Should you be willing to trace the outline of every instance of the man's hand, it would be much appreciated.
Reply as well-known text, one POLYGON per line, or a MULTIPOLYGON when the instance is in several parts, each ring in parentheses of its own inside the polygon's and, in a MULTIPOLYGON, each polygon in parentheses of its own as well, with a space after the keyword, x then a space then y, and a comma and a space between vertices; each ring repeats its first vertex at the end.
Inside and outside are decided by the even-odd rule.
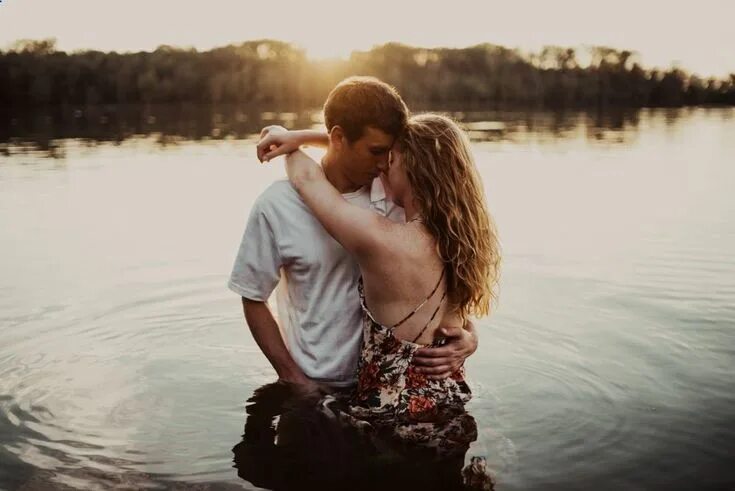
POLYGON ((328 393, 328 389, 305 376, 301 375, 300 377, 279 377, 278 382, 287 386, 290 387, 293 393, 302 397, 317 396, 328 393))
POLYGON ((459 327, 449 328, 442 327, 438 331, 447 338, 447 342, 444 346, 432 348, 424 348, 417 350, 412 362, 417 366, 417 371, 426 374, 429 379, 443 379, 448 377, 462 366, 466 358, 473 354, 477 350, 478 342, 474 326, 469 320, 464 328, 459 327))
POLYGON ((301 139, 285 128, 277 125, 273 125, 263 128, 260 134, 260 139, 257 145, 257 156, 260 162, 266 162, 277 156, 285 155, 298 150, 301 143, 301 139))

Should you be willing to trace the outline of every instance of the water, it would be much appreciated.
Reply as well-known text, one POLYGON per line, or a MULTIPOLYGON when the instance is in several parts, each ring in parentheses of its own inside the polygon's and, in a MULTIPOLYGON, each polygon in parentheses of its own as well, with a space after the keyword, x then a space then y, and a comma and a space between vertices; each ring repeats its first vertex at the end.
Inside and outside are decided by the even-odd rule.
MULTIPOLYGON (((481 433, 466 455, 484 455, 497 476, 499 489, 731 489, 735 484, 735 393, 733 389, 735 354, 735 109, 645 111, 605 119, 578 113, 563 115, 488 113, 455 114, 473 123, 502 121, 505 126, 474 124, 473 146, 503 242, 504 264, 500 301, 494 315, 478 323, 481 347, 466 365, 475 396, 469 407, 481 433)), ((240 441, 245 420, 244 402, 256 388, 274 380, 274 374, 245 327, 239 300, 225 286, 249 209, 259 192, 284 172, 279 164, 258 165, 254 156, 255 128, 263 121, 250 119, 250 127, 215 132, 216 124, 194 133, 158 128, 94 137, 71 128, 60 139, 17 122, 4 126, 0 176, 0 489, 124 489, 161 486, 179 489, 254 489, 232 469, 232 447, 240 441)), ((313 119, 288 119, 306 126, 313 119)))

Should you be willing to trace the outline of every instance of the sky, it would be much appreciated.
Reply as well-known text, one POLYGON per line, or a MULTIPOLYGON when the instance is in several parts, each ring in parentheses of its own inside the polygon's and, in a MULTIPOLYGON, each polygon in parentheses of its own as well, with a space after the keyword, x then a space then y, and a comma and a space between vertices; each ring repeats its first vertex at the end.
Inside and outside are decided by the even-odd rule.
POLYGON ((57 38, 57 48, 69 51, 86 48, 122 52, 154 49, 162 44, 203 49, 251 40, 267 38, 288 41, 303 47, 314 58, 347 57, 352 50, 364 50, 389 41, 424 47, 464 47, 487 42, 531 51, 548 44, 564 46, 604 45, 638 52, 644 66, 668 68, 673 64, 704 76, 724 76, 735 71, 735 30, 731 27, 735 18, 735 0, 700 0, 693 2, 670 0, 618 0, 612 1, 576 0, 516 0, 503 2, 492 0, 455 0, 440 3, 409 0, 373 0, 360 2, 347 0, 208 0, 204 2, 159 0, 0 0, 0 48, 7 48, 18 39, 57 38))

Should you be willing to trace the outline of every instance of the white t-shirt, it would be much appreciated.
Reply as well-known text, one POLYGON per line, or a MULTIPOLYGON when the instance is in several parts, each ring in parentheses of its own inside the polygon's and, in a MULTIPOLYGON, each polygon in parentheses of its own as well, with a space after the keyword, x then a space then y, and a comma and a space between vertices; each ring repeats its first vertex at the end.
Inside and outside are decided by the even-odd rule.
MULTIPOLYGON (((339 387, 354 384, 361 341, 361 314, 357 286, 360 273, 356 261, 340 244, 327 233, 286 179, 275 182, 259 196, 252 208, 228 285, 231 290, 243 297, 257 301, 267 301, 277 285, 278 320, 284 331, 286 344, 293 358, 307 376, 316 381, 339 387)), ((371 209, 397 222, 405 221, 404 210, 387 199, 380 179, 375 179, 371 186, 343 196, 352 204, 371 209)))

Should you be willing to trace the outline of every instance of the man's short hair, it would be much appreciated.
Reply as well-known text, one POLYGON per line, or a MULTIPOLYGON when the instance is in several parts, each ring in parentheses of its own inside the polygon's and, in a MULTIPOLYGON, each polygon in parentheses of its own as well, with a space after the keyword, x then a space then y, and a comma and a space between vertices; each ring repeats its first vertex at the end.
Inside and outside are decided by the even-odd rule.
POLYGON ((359 139, 363 134, 365 127, 370 126, 377 128, 390 135, 398 137, 405 128, 408 117, 408 109, 405 103, 395 88, 374 77, 354 76, 341 81, 329 94, 324 106, 325 122, 328 132, 336 125, 340 126, 344 131, 348 141, 353 142, 359 139))

